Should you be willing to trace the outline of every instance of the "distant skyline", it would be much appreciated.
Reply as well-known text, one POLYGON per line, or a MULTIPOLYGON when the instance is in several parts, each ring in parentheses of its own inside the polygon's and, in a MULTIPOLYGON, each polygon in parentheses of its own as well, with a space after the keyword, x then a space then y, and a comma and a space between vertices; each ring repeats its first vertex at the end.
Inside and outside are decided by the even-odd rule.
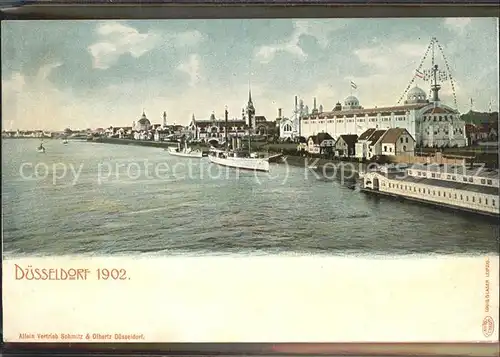
MULTIPOLYGON (((168 123, 188 125, 193 113, 197 119, 207 119, 213 111, 221 119, 227 105, 230 117, 239 117, 247 101, 250 86, 257 115, 265 115, 269 121, 276 119, 278 108, 283 108, 283 115, 291 116, 295 94, 312 109, 314 96, 327 112, 353 92, 363 107, 394 106, 412 78, 432 37, 436 37, 443 48, 454 77, 458 108, 463 114, 471 109, 478 111, 498 110, 499 83, 498 52, 498 20, 494 18, 424 18, 418 19, 363 19, 193 20, 120 21, 2 21, 2 130, 29 129, 61 130, 67 127, 79 129, 115 126, 129 126, 141 116, 143 109, 153 124, 162 123, 162 114, 166 110, 168 123), (351 89, 351 80, 356 84, 357 89, 351 89)), ((441 99, 446 105, 454 106, 450 82, 446 81, 441 91, 441 99)), ((415 84, 429 92, 429 84, 417 78, 415 84)), ((438 50, 435 60, 443 70, 445 64, 438 50)), ((424 68, 431 66, 428 58, 424 68)))

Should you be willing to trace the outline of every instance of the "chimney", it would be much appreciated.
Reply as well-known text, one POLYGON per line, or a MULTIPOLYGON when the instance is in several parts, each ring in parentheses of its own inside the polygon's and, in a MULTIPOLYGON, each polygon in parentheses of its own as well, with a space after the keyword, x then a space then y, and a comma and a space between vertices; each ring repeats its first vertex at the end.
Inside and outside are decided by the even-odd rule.
POLYGON ((278 111, 278 118, 281 118, 282 116, 282 108, 279 108, 278 111))
POLYGON ((225 141, 226 149, 228 146, 228 111, 226 106, 225 113, 225 141))
POLYGON ((314 102, 313 108, 315 111, 317 107, 316 104, 316 98, 315 96, 313 100, 314 102))

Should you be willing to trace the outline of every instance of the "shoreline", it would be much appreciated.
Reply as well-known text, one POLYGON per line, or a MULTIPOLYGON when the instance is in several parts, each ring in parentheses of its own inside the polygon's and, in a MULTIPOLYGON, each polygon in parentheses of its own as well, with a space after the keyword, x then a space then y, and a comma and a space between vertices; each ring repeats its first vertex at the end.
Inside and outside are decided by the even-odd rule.
POLYGON ((166 148, 175 146, 179 143, 173 142, 158 141, 140 140, 128 139, 110 138, 106 138, 100 137, 102 138, 94 138, 91 140, 86 140, 87 142, 100 143, 110 144, 125 145, 144 146, 149 147, 166 148))
POLYGON ((454 212, 461 215, 469 217, 475 217, 483 220, 489 222, 495 222, 499 225, 498 220, 499 216, 494 214, 476 210, 470 209, 463 207, 455 206, 437 202, 428 201, 426 200, 394 193, 392 193, 377 191, 367 188, 361 188, 360 192, 369 196, 375 197, 388 200, 398 201, 402 202, 407 201, 411 204, 418 204, 425 206, 432 207, 436 209, 442 209, 450 212, 454 212))

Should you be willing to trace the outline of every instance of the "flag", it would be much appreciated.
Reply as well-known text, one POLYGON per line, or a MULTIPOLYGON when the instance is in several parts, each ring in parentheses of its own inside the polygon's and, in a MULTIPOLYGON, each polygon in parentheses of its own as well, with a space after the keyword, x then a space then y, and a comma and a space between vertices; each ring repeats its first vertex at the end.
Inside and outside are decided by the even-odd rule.
POLYGON ((351 86, 353 89, 357 89, 357 85, 352 81, 350 82, 351 84, 351 86))
POLYGON ((415 76, 423 79, 424 77, 424 73, 423 73, 417 69, 415 75, 415 76))

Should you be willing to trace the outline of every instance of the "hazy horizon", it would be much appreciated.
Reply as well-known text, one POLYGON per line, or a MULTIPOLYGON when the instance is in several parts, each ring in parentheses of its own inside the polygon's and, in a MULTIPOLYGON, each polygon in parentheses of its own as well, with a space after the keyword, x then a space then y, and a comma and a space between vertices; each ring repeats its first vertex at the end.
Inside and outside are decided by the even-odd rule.
MULTIPOLYGON (((187 125, 193 113, 197 119, 207 119, 213 111, 220 118, 227 104, 230 117, 239 117, 247 101, 250 85, 257 115, 265 115, 269 121, 275 119, 278 108, 283 108, 283 116, 291 115, 295 94, 312 109, 314 96, 327 112, 351 93, 350 81, 358 86, 352 92, 364 107, 395 105, 412 78, 432 37, 437 38, 447 58, 455 84, 458 108, 463 114, 471 109, 480 111, 498 111, 498 22, 496 18, 421 18, 415 19, 191 20, 125 21, 2 21, 2 86, 3 130, 62 130, 67 127, 80 129, 115 126, 130 126, 144 111, 153 124, 162 123, 162 113, 167 111, 167 123, 187 125)), ((440 93, 442 101, 447 105, 454 106, 450 82, 446 81, 440 93)), ((428 92, 429 84, 418 78, 414 83, 428 92)), ((445 62, 437 50, 436 62, 445 70, 445 62)), ((430 54, 423 68, 430 67, 430 54)))

